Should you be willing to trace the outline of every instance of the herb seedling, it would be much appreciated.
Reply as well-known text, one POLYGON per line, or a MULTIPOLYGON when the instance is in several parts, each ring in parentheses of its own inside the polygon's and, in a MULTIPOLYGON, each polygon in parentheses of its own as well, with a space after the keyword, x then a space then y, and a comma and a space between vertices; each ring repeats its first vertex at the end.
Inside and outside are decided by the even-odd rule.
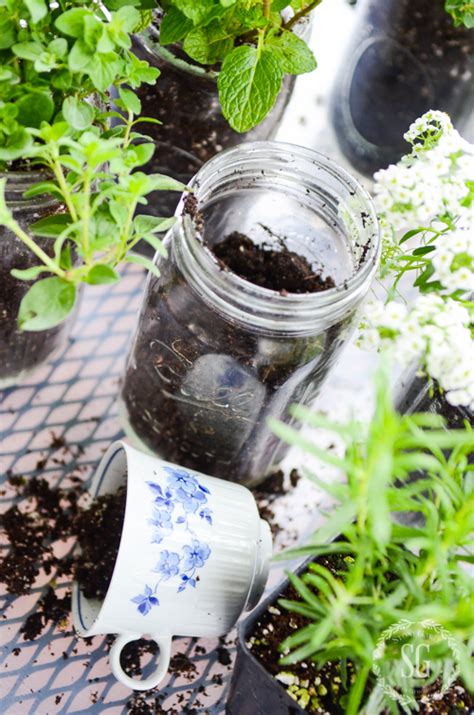
POLYGON ((274 104, 279 93, 284 75, 310 72, 317 66, 312 52, 304 41, 293 31, 298 22, 314 10, 322 0, 230 0, 168 0, 162 3, 164 11, 160 26, 160 44, 165 45, 180 42, 189 57, 200 64, 210 66, 221 65, 218 77, 218 89, 223 114, 233 129, 239 132, 246 132, 262 121, 274 104), (294 14, 284 21, 281 12, 291 6, 294 14))
POLYGON ((51 179, 35 185, 26 193, 27 197, 48 194, 55 196, 66 210, 33 223, 28 233, 23 230, 6 204, 4 191, 6 179, 0 180, 0 223, 15 234, 39 259, 38 265, 25 270, 12 270, 13 275, 22 280, 36 280, 40 274, 51 274, 35 282, 22 300, 18 323, 23 330, 43 330, 61 323, 75 306, 78 283, 102 284, 115 282, 118 278, 115 268, 121 261, 138 263, 157 274, 157 269, 153 262, 131 250, 142 239, 161 253, 166 253, 157 235, 170 227, 175 219, 135 215, 138 206, 146 204, 146 196, 156 190, 183 191, 185 186, 173 179, 159 174, 146 174, 137 170, 149 160, 155 146, 135 130, 136 124, 144 119, 133 116, 140 111, 140 102, 131 90, 121 88, 116 103, 126 114, 123 123, 110 130, 104 131, 91 124, 78 131, 65 121, 48 124, 44 122, 40 129, 29 129, 36 141, 29 151, 31 159, 50 170, 51 179), (54 256, 48 255, 38 243, 37 236, 54 241, 54 256))
POLYGON ((346 714, 386 712, 399 713, 398 705, 407 713, 415 704, 417 687, 438 681, 447 687, 459 675, 467 688, 474 689, 472 610, 474 606, 474 580, 466 567, 473 562, 474 496, 473 467, 467 462, 474 449, 474 432, 469 426, 452 432, 445 429, 442 417, 429 414, 398 415, 391 404, 388 372, 386 368, 378 374, 376 410, 370 425, 332 423, 300 406, 293 408, 293 416, 311 427, 330 431, 344 442, 346 452, 340 457, 327 453, 297 431, 281 423, 273 422, 274 431, 284 440, 301 448, 307 455, 337 467, 348 477, 346 483, 322 481, 310 471, 306 475, 335 501, 324 524, 303 548, 287 551, 284 556, 308 555, 315 558, 302 576, 288 575, 301 600, 280 600, 281 607, 306 617, 308 624, 288 637, 281 645, 283 670, 292 663, 312 659, 320 666, 330 662, 341 662, 345 673, 348 661, 355 667, 355 677, 348 684, 345 709, 346 714), (400 623, 418 624, 429 621, 437 623, 449 637, 449 643, 442 637, 429 647, 431 671, 426 680, 407 675, 401 645, 418 642, 416 632, 383 649, 378 647, 386 630, 400 623), (323 554, 345 564, 342 571, 334 571, 317 562, 323 554), (389 683, 396 693, 389 697, 382 683, 389 683), (417 481, 410 478, 414 471, 422 475, 417 481))

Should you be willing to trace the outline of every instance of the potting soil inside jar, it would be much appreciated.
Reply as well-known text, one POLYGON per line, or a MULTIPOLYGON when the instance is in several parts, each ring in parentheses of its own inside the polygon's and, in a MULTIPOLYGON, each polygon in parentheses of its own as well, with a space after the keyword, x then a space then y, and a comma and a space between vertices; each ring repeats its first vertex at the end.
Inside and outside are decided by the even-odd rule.
POLYGON ((295 198, 280 191, 253 188, 234 192, 230 195, 207 202, 201 214, 203 240, 219 261, 220 265, 256 285, 280 292, 297 294, 317 292, 335 287, 349 278, 353 270, 353 259, 347 245, 347 240, 335 225, 330 225, 326 219, 300 204, 295 198))
POLYGON ((96 498, 90 508, 81 513, 77 521, 77 536, 81 551, 76 561, 75 568, 75 576, 80 585, 83 595, 87 598, 104 599, 106 595, 113 573, 120 542, 125 512, 126 498, 126 487, 122 487, 112 494, 105 494, 96 498))

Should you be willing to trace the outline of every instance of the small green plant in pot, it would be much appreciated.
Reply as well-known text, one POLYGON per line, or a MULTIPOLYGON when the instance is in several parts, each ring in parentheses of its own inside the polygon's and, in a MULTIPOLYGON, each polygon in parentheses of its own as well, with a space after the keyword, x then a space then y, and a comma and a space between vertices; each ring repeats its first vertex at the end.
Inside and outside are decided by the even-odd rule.
MULTIPOLYGON (((0 226, 0 309, 2 318, 0 330, 0 388, 15 384, 62 346, 69 330, 79 282, 106 282, 115 279, 114 266, 134 244, 134 225, 122 224, 115 236, 117 244, 111 251, 113 225, 105 221, 105 191, 116 204, 115 182, 125 191, 125 177, 150 158, 154 148, 136 134, 134 116, 140 112, 140 103, 133 92, 142 82, 155 82, 159 72, 132 54, 130 35, 142 18, 139 9, 125 5, 109 12, 94 2, 81 3, 69 2, 50 8, 42 0, 22 3, 5 2, 0 9, 0 168, 2 192, 0 226), (120 94, 118 102, 127 117, 124 127, 109 131, 108 88, 112 84, 120 94), (97 263, 107 267, 91 269, 97 263), (21 331, 16 323, 19 311, 21 331)), ((141 202, 156 182, 151 176, 131 199, 141 202)), ((156 222, 148 231, 142 226, 142 234, 156 231, 156 222)))
POLYGON ((314 473, 306 474, 333 500, 325 522, 304 547, 284 553, 284 557, 304 555, 311 559, 296 573, 289 573, 289 581, 278 588, 242 628, 239 658, 229 703, 229 712, 287 712, 292 703, 296 712, 358 714, 426 712, 448 713, 473 711, 474 672, 472 666, 474 581, 468 567, 472 562, 474 498, 472 470, 466 463, 474 448, 474 432, 467 426, 458 430, 446 431, 442 417, 421 413, 401 417, 392 406, 387 375, 379 373, 375 414, 369 425, 332 423, 300 407, 293 414, 310 427, 328 430, 345 444, 342 456, 322 451, 311 439, 282 424, 273 425, 278 434, 311 456, 341 469, 347 481, 322 482, 314 473), (253 692, 265 692, 266 702, 250 709, 253 692), (423 471, 423 478, 413 483, 408 477, 413 470, 423 471), (245 682, 237 680, 245 669, 245 682))
MULTIPOLYGON (((142 87, 139 93, 146 114, 157 118, 163 123, 152 132, 158 148, 151 170, 169 174, 186 183, 203 164, 219 152, 245 141, 266 140, 274 137, 293 89, 295 76, 315 69, 316 61, 308 45, 311 15, 321 1, 289 0, 235 0, 230 2, 223 0, 171 0, 160 3, 149 27, 135 39, 134 49, 138 57, 145 58, 161 72, 160 82, 154 88, 142 87)), ((176 203, 174 195, 156 196, 154 207, 160 213, 173 213, 176 203)))

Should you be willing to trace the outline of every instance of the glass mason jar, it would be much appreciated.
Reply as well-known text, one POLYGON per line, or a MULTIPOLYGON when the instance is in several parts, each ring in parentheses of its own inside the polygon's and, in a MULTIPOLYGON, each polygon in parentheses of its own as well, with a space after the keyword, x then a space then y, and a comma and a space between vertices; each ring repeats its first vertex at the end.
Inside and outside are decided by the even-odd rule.
MULTIPOLYGON (((295 77, 288 75, 284 78, 281 91, 273 109, 259 125, 245 134, 235 133, 222 114, 219 101, 217 83, 218 72, 194 63, 175 45, 168 49, 159 45, 159 32, 156 26, 151 26, 134 39, 132 48, 135 55, 161 71, 155 86, 143 84, 136 92, 142 102, 142 115, 161 120, 161 125, 143 124, 145 133, 154 139, 156 146, 155 153, 145 170, 151 173, 163 173, 187 184, 202 165, 220 151, 247 141, 270 139, 274 137, 294 87, 295 77)), ((176 193, 159 191, 150 195, 144 211, 156 216, 168 216, 173 214, 180 198, 176 193)), ((299 36, 306 38, 310 31, 310 22, 303 22, 298 27, 299 36)))
MULTIPOLYGON (((19 384, 30 374, 49 359, 53 353, 63 347, 71 329, 73 320, 72 316, 57 327, 45 331, 33 332, 20 330, 17 323, 17 318, 21 301, 34 281, 23 281, 11 276, 11 269, 26 269, 39 263, 38 259, 11 231, 0 225, 0 390, 19 384)), ((15 218, 26 232, 31 223, 59 211, 60 205, 56 200, 46 196, 25 199, 23 193, 34 184, 45 179, 44 172, 31 170, 8 171, 5 175, 7 179, 6 192, 6 201, 15 218)), ((53 243, 50 239, 40 238, 36 241, 47 254, 53 255, 53 243)), ((40 275, 38 280, 45 277, 40 275)))
POLYGON ((149 277, 134 342, 128 360, 120 402, 121 422, 132 441, 168 460, 217 476, 248 484, 258 483, 283 457, 286 449, 267 426, 269 416, 292 423, 287 410, 292 403, 310 404, 348 337, 357 307, 367 293, 377 265, 379 250, 378 226, 370 197, 346 171, 316 152, 283 143, 255 141, 220 153, 203 167, 191 182, 194 192, 191 202, 183 196, 177 211, 177 222, 165 238, 169 259, 155 258, 162 275, 149 277), (317 293, 289 293, 260 287, 221 267, 211 249, 235 231, 243 232, 257 245, 275 244, 307 258, 312 266, 321 266, 334 279, 336 287, 317 293), (198 211, 189 208, 194 202, 198 211))
POLYGON ((397 161, 409 148, 402 136, 411 123, 429 109, 442 110, 449 113, 457 129, 462 133, 472 127, 474 100, 474 29, 454 26, 452 17, 444 10, 445 0, 364 0, 357 9, 359 17, 353 32, 353 36, 338 74, 331 99, 331 114, 338 141, 343 152, 356 169, 368 174, 397 161))
POLYGON ((420 375, 419 366, 415 364, 406 370, 402 375, 395 396, 395 404, 397 411, 403 414, 411 414, 415 412, 427 412, 444 416, 448 428, 453 429, 462 428, 466 420, 474 427, 474 414, 468 407, 451 405, 440 391, 436 385, 432 387, 424 376, 420 375))

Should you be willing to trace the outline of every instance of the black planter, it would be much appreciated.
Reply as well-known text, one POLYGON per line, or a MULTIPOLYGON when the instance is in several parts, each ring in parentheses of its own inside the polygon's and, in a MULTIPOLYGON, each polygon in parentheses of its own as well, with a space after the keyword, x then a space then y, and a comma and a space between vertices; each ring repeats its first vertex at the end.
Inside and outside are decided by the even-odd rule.
POLYGON ((395 406, 397 411, 402 414, 411 414, 415 412, 427 412, 440 415, 446 419, 447 428, 456 429, 462 428, 466 420, 472 425, 474 424, 474 414, 468 407, 451 405, 436 385, 431 389, 426 378, 418 375, 418 364, 410 368, 401 378, 395 397, 395 406))
POLYGON ((445 0, 366 0, 357 7, 358 17, 351 41, 337 77, 331 101, 331 114, 338 141, 344 154, 359 171, 368 174, 397 161, 409 148, 403 137, 412 121, 430 109, 449 112, 456 127, 461 133, 471 125, 472 109, 474 101, 474 29, 455 27, 452 18, 444 9, 445 0))
MULTIPOLYGON (((285 578, 251 614, 248 618, 239 625, 237 655, 235 663, 229 696, 226 705, 226 715, 304 715, 305 711, 290 697, 281 685, 263 666, 254 656, 247 647, 246 643, 254 628, 255 623, 259 620, 270 605, 274 604, 290 585, 289 580, 285 578)), ((298 575, 304 571, 312 559, 308 559, 295 571, 298 575)))

